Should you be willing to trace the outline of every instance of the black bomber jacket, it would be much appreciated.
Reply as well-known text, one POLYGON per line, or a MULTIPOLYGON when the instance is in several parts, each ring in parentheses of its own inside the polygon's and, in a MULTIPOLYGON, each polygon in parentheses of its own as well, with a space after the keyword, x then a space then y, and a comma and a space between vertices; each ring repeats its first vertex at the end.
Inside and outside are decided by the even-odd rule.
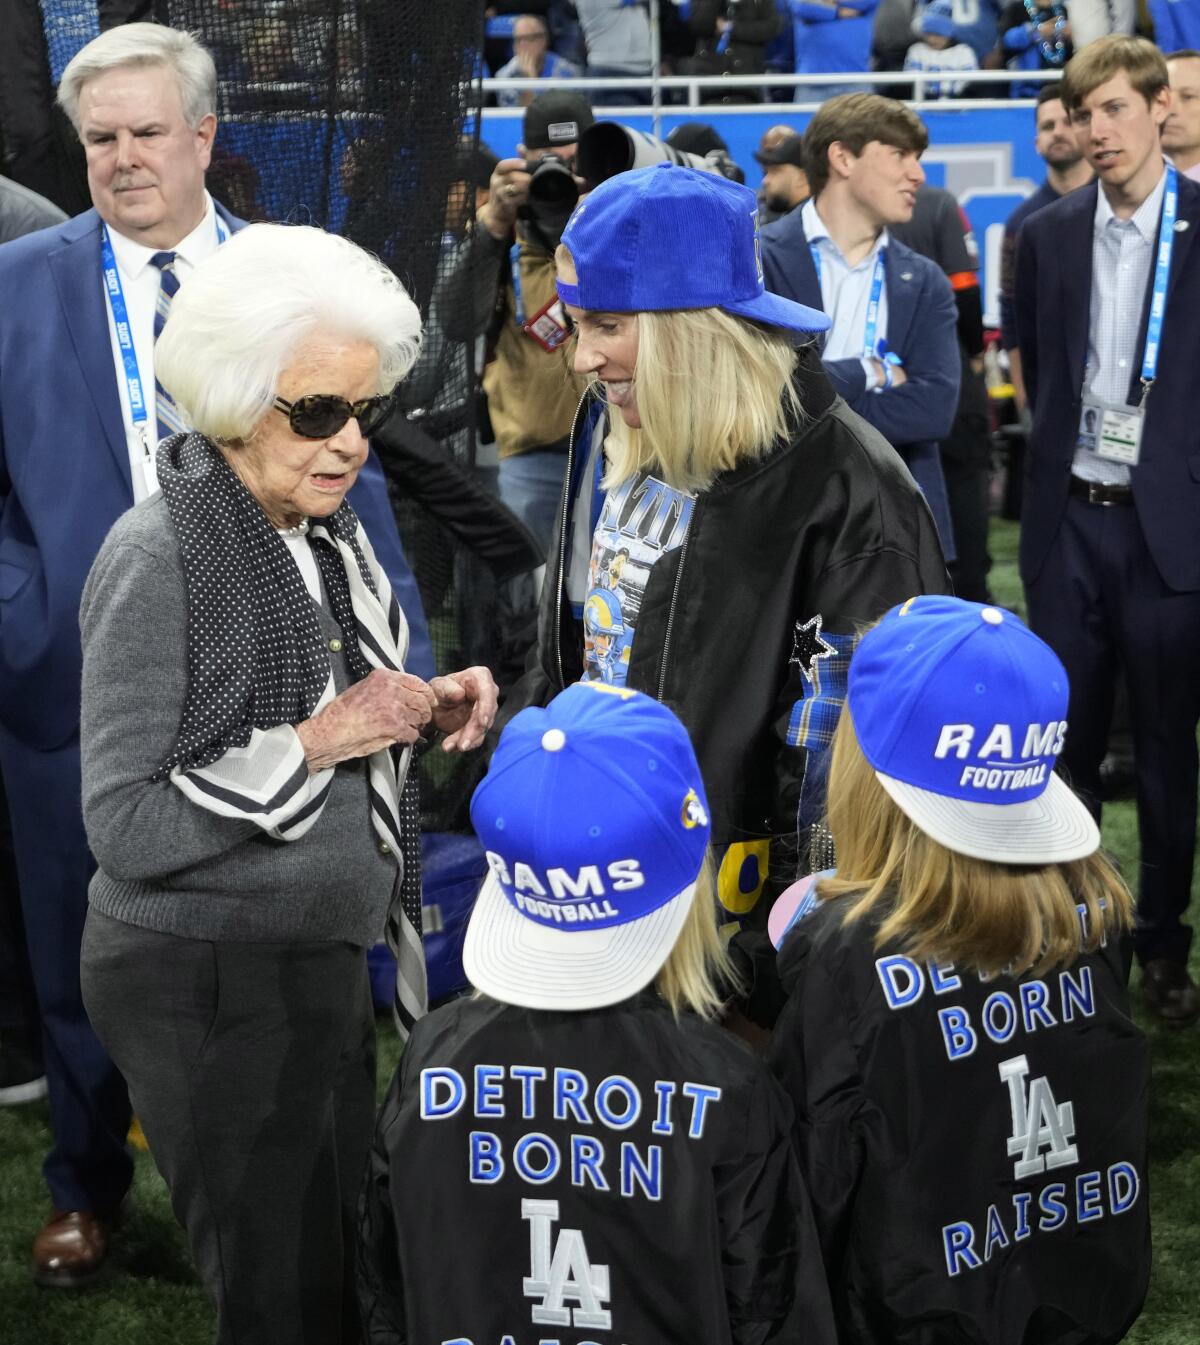
POLYGON ((1112 1345, 1125 1338, 1145 1299, 1151 1262, 1147 1153, 1150 1071, 1149 1044, 1129 1016, 1127 940, 1113 940, 1064 967, 990 979, 948 963, 918 962, 893 945, 875 946, 880 913, 845 924, 835 901, 800 919, 780 947, 780 973, 789 997, 771 1040, 770 1062, 794 1103, 796 1145, 817 1221, 842 1345, 1112 1345))
POLYGON ((651 991, 611 1007, 581 1012, 538 1012, 478 998, 456 1000, 418 1021, 381 1111, 361 1204, 358 1295, 369 1345, 835 1345, 829 1298, 812 1218, 789 1138, 790 1110, 781 1090, 746 1043, 686 1012, 677 1019, 651 991))
MULTIPOLYGON (((846 664, 860 631, 897 603, 915 594, 950 591, 933 519, 921 493, 893 448, 837 396, 812 346, 802 349, 796 382, 806 420, 768 455, 723 474, 697 500, 685 541, 655 564, 643 595, 626 684, 671 705, 689 730, 704 777, 716 849, 770 842, 770 876, 744 885, 752 897, 780 890, 796 875, 798 843, 821 811, 823 770, 810 770, 809 754, 827 748, 844 694, 846 664)), ((604 433, 603 404, 585 398, 574 422, 562 504, 543 586, 537 648, 502 711, 502 723, 527 704, 543 705, 583 673, 583 627, 566 594, 565 573, 572 553, 570 527, 579 491, 593 489, 586 467, 592 444, 604 433)), ((722 901, 744 916, 753 902, 741 905, 720 884, 722 901)))

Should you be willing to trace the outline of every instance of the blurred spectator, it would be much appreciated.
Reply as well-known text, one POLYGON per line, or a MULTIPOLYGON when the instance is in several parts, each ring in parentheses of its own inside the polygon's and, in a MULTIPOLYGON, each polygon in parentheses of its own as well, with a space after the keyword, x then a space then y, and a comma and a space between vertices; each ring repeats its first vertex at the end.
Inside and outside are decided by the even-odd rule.
MULTIPOLYGON (((764 162, 762 156, 773 150, 782 142, 797 133, 792 126, 785 124, 776 124, 762 134, 755 157, 760 164, 764 162)), ((779 213, 770 210, 766 202, 764 184, 760 184, 758 191, 759 217, 760 224, 765 225, 780 217, 779 213)))
MULTIPOLYGON (((869 69, 873 13, 879 0, 851 0, 847 3, 839 3, 835 0, 791 0, 795 53, 795 73, 800 74, 817 74, 863 72, 869 69)), ((794 102, 821 102, 830 97, 861 88, 853 83, 815 85, 796 85, 794 102)))
POLYGON ((249 222, 264 220, 265 214, 258 200, 260 181, 258 171, 247 157, 214 146, 208 173, 209 187, 217 197, 227 204, 233 214, 249 222))
MULTIPOLYGON (((550 36, 547 21, 538 15, 522 15, 515 22, 513 32, 514 57, 496 72, 496 79, 543 79, 564 80, 578 77, 580 72, 571 64, 549 49, 550 36)), ((498 105, 504 107, 528 106, 534 96, 532 91, 502 91, 497 94, 498 105)))
POLYGON ((551 0, 488 0, 484 11, 485 20, 484 61, 488 72, 498 70, 513 56, 512 35, 517 17, 526 14, 548 15, 551 0))
POLYGON ((1164 125, 1162 143, 1164 149, 1180 172, 1195 180, 1200 180, 1200 51, 1186 49, 1172 52, 1167 58, 1172 96, 1171 111, 1164 125))
MULTIPOLYGON (((590 78, 615 78, 625 76, 648 77, 652 72, 652 45, 647 0, 574 0, 587 51, 586 75, 590 78)), ((626 90, 590 90, 589 97, 593 106, 605 106, 650 103, 650 90, 643 88, 633 88, 626 90)))
POLYGON ((1047 166, 1047 176, 1042 186, 1015 209, 1006 221, 1001 253, 1000 304, 1002 345, 1007 354, 1018 409, 1023 412, 1026 404, 1021 358, 1017 343, 1015 313, 1013 305, 1016 251, 1021 226, 1030 216, 1070 192, 1089 183, 1094 175, 1081 150, 1061 97, 1060 81, 1043 83, 1037 96, 1035 149, 1047 166))
MULTIPOLYGON (((778 33, 782 25, 775 0, 692 0, 689 23, 696 40, 694 57, 680 63, 680 73, 708 76, 719 75, 751 75, 764 73, 766 46, 778 33)), ((708 88, 701 91, 701 102, 740 102, 761 101, 761 93, 752 89, 723 90, 708 88)))
MULTIPOLYGON (((1066 7, 1075 37, 1074 42, 1076 51, 1100 37, 1113 33, 1133 34, 1137 18, 1137 0, 1066 0, 1066 7)), ((1170 8, 1174 10, 1197 9, 1196 0, 1171 0, 1170 8)), ((1151 0, 1151 10, 1154 11, 1154 0, 1151 0)))
POLYGON ((988 396, 983 377, 984 344, 982 298, 978 281, 979 255, 972 228, 953 193, 925 183, 918 190, 912 219, 889 227, 892 236, 938 265, 949 279, 956 303, 961 375, 957 413, 949 434, 939 444, 955 544, 955 557, 948 565, 956 596, 972 602, 992 603, 987 579, 991 564, 988 546, 991 452, 988 396))
MULTIPOLYGON (((972 48, 958 38, 953 20, 953 0, 933 0, 916 19, 913 26, 918 39, 908 47, 903 69, 923 75, 938 72, 967 73, 978 69, 978 61, 972 48)), ((924 80, 924 95, 931 98, 961 97, 968 86, 968 79, 924 80)))
POLYGON ((745 173, 730 156, 727 144, 711 124, 696 122, 682 122, 675 127, 666 138, 667 143, 674 149, 704 158, 723 178, 745 184, 745 173))
MULTIPOLYGON (((1001 44, 1007 69, 1032 71, 1062 68, 1073 54, 1072 33, 1065 6, 1057 0, 1048 4, 1038 3, 1034 0, 1013 0, 1003 11, 1000 22, 1001 44)), ((1041 82, 1015 81, 1011 86, 1011 96, 1015 98, 1036 97, 1041 82)))
POLYGON ((781 217, 808 199, 810 194, 805 166, 803 136, 793 133, 780 138, 771 146, 756 152, 755 157, 764 170, 761 192, 762 203, 773 220, 781 217))
MULTIPOLYGON (((987 67, 996 47, 997 42, 999 17, 1006 0, 952 0, 952 16, 955 36, 958 41, 971 47, 981 68, 987 67)), ((921 13, 932 0, 919 0, 914 6, 914 20, 919 19, 921 13)))
POLYGON ((1173 52, 1182 49, 1200 48, 1200 6, 1192 0, 1147 0, 1149 14, 1153 24, 1155 42, 1165 52, 1173 52))
POLYGON ((66 214, 50 201, 16 182, 0 176, 0 243, 7 242, 40 229, 64 222, 67 218, 66 214))

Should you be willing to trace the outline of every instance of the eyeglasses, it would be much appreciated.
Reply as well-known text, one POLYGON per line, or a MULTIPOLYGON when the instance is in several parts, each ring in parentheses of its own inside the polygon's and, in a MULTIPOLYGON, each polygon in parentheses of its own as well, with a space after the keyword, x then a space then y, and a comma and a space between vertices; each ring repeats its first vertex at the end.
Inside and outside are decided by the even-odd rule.
POLYGON ((324 439, 332 437, 353 417, 357 420, 362 435, 368 437, 383 425, 394 409, 393 397, 390 393, 351 403, 338 395, 314 394, 303 396, 293 403, 279 397, 274 398, 273 408, 288 416, 290 427, 295 434, 305 438, 324 439))

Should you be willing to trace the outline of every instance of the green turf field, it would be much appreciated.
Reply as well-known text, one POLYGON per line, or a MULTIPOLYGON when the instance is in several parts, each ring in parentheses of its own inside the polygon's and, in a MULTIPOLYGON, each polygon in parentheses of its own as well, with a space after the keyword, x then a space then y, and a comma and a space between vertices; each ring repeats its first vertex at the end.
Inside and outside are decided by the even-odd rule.
MULTIPOLYGON (((47 1211, 39 1165, 48 1142, 46 1107, 0 1108, 0 1345, 204 1345, 212 1339, 212 1318, 194 1278, 184 1240, 171 1215, 164 1188, 146 1154, 139 1154, 132 1214, 117 1244, 111 1276, 100 1286, 75 1294, 35 1289, 27 1276, 28 1243, 47 1211)), ((1147 1308, 1129 1339, 1141 1345, 1199 1345, 1200 1336, 1200 1144, 1197 1139, 1200 1110, 1200 1032, 1149 1028, 1155 1061, 1150 1181, 1154 1236, 1154 1270, 1147 1308)), ((1016 526, 998 522, 994 529, 994 590, 998 600, 1019 607, 1020 593, 1015 571, 1016 526)), ((1104 838, 1128 875, 1136 871, 1137 839, 1131 804, 1115 804, 1105 814, 1104 838)), ((386 1027, 381 1034, 381 1085, 390 1074, 398 1053, 394 1034, 386 1027)))

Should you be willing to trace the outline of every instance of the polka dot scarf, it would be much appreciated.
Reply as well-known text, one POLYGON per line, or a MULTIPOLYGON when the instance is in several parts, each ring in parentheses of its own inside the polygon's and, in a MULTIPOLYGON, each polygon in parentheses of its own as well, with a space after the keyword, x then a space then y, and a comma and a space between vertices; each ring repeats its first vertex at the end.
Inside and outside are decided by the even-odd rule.
MULTIPOLYGON (((312 599, 288 547, 217 447, 196 432, 165 438, 157 453, 158 479, 179 539, 188 597, 188 688, 178 739, 154 778, 171 778, 195 803, 224 815, 250 818, 281 840, 297 839, 317 821, 334 772, 310 773, 294 733, 271 734, 310 717, 336 695, 328 653, 312 599)), ((312 522, 309 533, 333 616, 343 630, 345 658, 353 681, 377 668, 402 669, 408 634, 404 617, 351 506, 344 502, 332 516, 312 522)), ((388 940, 399 961, 395 1015, 405 1036, 425 1008, 425 975, 421 939, 419 815, 415 776, 408 772, 411 751, 392 748, 368 757, 372 826, 402 863, 402 875, 387 923, 388 940)))

